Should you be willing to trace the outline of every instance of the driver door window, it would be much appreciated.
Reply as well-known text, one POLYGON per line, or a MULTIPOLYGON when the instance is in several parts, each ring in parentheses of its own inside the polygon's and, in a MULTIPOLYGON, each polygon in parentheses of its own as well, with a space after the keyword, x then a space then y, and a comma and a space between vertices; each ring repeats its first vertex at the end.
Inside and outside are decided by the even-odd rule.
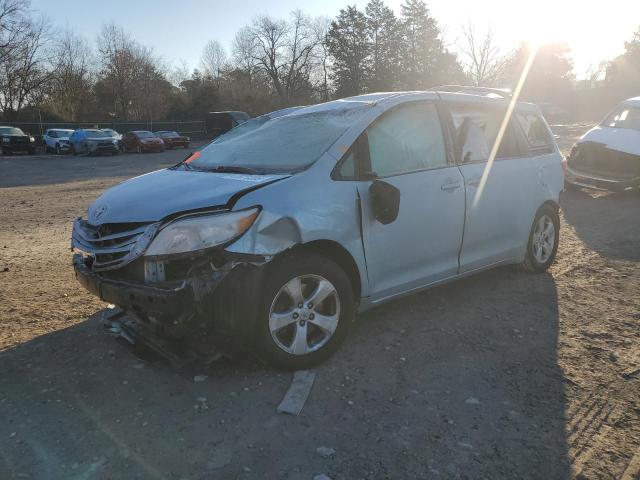
POLYGON ((393 109, 372 125, 367 131, 368 145, 371 171, 379 177, 392 176, 410 172, 443 167, 447 165, 447 157, 445 151, 445 145, 437 109, 433 104, 416 103, 393 109))

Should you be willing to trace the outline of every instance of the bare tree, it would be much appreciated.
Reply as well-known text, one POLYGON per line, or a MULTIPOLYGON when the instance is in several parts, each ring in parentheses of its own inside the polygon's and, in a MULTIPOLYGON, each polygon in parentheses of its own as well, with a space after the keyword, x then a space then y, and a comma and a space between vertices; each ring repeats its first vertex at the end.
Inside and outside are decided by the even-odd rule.
POLYGON ((70 29, 58 34, 58 39, 55 43, 51 57, 51 68, 54 73, 51 78, 48 97, 48 103, 51 110, 59 116, 72 121, 79 120, 80 112, 84 109, 91 96, 91 89, 94 78, 94 58, 90 47, 85 39, 76 35, 70 29))
POLYGON ((257 17, 247 29, 243 29, 236 38, 234 50, 245 62, 264 74, 269 80, 276 94, 285 105, 292 102, 305 91, 311 90, 311 73, 314 66, 315 55, 320 40, 313 21, 299 10, 291 12, 291 22, 275 19, 268 16, 257 17))
POLYGON ((265 15, 255 19, 251 27, 251 32, 253 39, 254 48, 252 52, 254 61, 259 67, 270 79, 276 92, 281 98, 285 98, 285 92, 282 80, 282 75, 284 68, 282 60, 283 50, 288 42, 286 38, 288 27, 285 21, 281 20, 277 20, 265 15))
POLYGON ((255 53, 257 46, 255 41, 255 37, 250 26, 245 26, 238 31, 235 35, 233 43, 233 57, 236 68, 246 73, 251 81, 257 68, 257 64, 255 58, 256 54, 255 53))
POLYGON ((484 36, 479 36, 470 22, 467 27, 462 27, 463 33, 464 41, 460 48, 463 59, 463 66, 472 83, 477 86, 492 86, 501 76, 504 70, 507 60, 507 56, 502 54, 500 50, 495 44, 493 32, 490 26, 486 29, 484 36))
POLYGON ((329 82, 331 65, 330 62, 330 55, 327 40, 327 36, 331 23, 330 19, 326 17, 317 17, 312 23, 313 35, 314 33, 316 46, 313 59, 314 67, 311 74, 316 78, 316 82, 320 95, 321 101, 328 101, 330 96, 330 86, 329 82))
POLYGON ((0 0, 0 62, 2 62, 17 49, 25 35, 30 30, 30 23, 28 19, 29 0, 0 0))
POLYGON ((200 61, 202 71, 206 74, 219 81, 222 74, 222 71, 227 63, 227 55, 223 46, 216 40, 210 40, 205 46, 202 53, 200 61))
POLYGON ((46 67, 46 58, 45 49, 47 45, 50 29, 48 23, 44 18, 33 20, 28 20, 20 28, 20 32, 13 40, 16 44, 0 56, 0 106, 4 116, 10 119, 14 119, 18 117, 22 108, 31 102, 42 99, 44 94, 46 85, 50 78, 50 73, 46 67))
POLYGON ((139 44, 134 40, 120 27, 112 23, 104 26, 98 40, 98 50, 101 57, 101 80, 111 91, 115 114, 125 119, 129 118, 150 120, 162 115, 167 109, 167 98, 171 89, 165 74, 166 68, 153 54, 152 50, 139 44))

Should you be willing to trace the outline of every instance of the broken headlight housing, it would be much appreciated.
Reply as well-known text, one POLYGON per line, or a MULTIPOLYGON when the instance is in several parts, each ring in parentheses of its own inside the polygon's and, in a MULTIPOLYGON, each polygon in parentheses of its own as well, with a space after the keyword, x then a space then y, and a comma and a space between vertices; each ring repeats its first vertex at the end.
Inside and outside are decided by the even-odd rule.
POLYGON ((234 212, 196 215, 179 218, 168 224, 160 230, 145 253, 146 256, 159 256, 192 252, 206 249, 226 244, 238 238, 249 229, 257 217, 260 209, 256 207, 234 212))

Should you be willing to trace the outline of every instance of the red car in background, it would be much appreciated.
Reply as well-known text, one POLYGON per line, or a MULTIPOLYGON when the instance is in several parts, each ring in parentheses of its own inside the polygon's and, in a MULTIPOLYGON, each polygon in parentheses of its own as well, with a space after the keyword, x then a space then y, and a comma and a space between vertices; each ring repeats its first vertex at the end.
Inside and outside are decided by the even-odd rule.
POLYGON ((179 134, 178 132, 172 131, 159 131, 154 134, 163 140, 166 148, 170 148, 179 147, 188 148, 190 144, 190 138, 179 134))
POLYGON ((134 151, 139 153, 146 152, 159 152, 164 151, 165 145, 162 139, 157 137, 151 131, 133 131, 122 134, 121 147, 123 152, 134 151))

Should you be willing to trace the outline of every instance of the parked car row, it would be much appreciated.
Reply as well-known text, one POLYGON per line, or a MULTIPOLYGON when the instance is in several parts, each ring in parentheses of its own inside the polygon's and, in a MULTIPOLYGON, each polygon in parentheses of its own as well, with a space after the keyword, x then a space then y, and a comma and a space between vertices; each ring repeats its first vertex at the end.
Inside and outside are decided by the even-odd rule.
MULTIPOLYGON (((188 148, 190 144, 190 138, 173 131, 134 131, 121 134, 112 129, 81 128, 75 129, 52 128, 46 130, 42 138, 42 142, 45 153, 66 154, 110 154, 114 155, 120 152, 158 152, 177 147, 188 148)), ((0 147, 3 155, 18 153, 34 154, 36 149, 35 137, 23 132, 20 128, 8 126, 0 126, 0 147)))

